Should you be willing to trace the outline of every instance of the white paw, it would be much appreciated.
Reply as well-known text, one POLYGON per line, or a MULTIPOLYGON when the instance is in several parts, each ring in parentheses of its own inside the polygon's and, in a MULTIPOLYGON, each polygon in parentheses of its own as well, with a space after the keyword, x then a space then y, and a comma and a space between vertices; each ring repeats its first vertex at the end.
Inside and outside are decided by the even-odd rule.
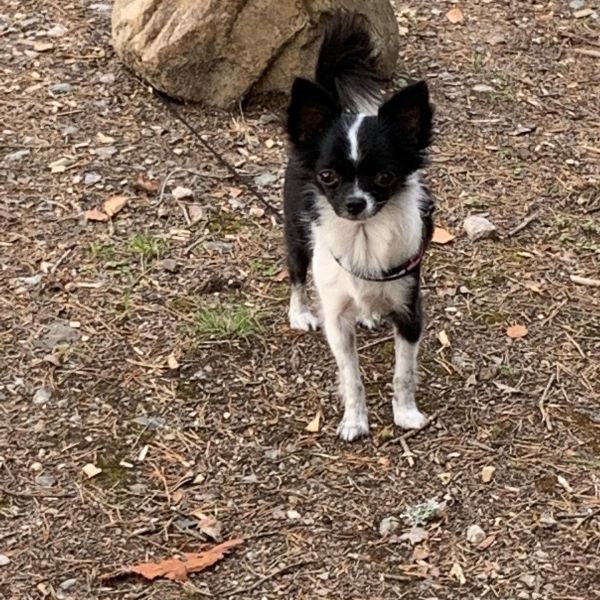
POLYGON ((379 327, 381 323, 381 315, 377 314, 371 314, 369 315, 360 315, 357 320, 358 323, 363 326, 370 330, 373 330, 379 327))
POLYGON ((427 423, 427 417, 415 407, 410 409, 404 408, 396 408, 394 405, 394 421, 396 426, 405 429, 420 429, 427 423))
POLYGON ((345 414, 337 429, 337 434, 342 440, 350 442, 358 438, 369 434, 369 426, 367 414, 366 413, 355 413, 353 417, 349 417, 345 414))
POLYGON ((308 310, 300 312, 289 313, 290 328, 305 331, 317 330, 319 327, 319 319, 309 311, 308 310))

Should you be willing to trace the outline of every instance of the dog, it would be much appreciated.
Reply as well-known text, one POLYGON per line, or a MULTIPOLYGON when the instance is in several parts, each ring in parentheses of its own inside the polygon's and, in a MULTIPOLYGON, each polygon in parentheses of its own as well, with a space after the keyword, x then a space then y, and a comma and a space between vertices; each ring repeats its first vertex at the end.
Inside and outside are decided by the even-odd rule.
POLYGON ((395 424, 402 428, 421 428, 427 421, 415 403, 417 353, 423 326, 420 287, 420 267, 433 231, 433 201, 420 176, 431 137, 433 111, 425 81, 410 84, 383 101, 378 57, 366 22, 356 13, 337 13, 327 27, 317 60, 315 81, 295 78, 286 119, 290 148, 284 187, 284 219, 288 269, 291 287, 289 318, 292 329, 316 330, 322 322, 309 310, 306 288, 308 266, 312 263, 313 281, 318 294, 325 334, 337 365, 344 414, 337 431, 342 440, 351 441, 369 433, 368 413, 354 334, 357 320, 371 326, 386 318, 394 326, 395 356, 393 411, 395 424))

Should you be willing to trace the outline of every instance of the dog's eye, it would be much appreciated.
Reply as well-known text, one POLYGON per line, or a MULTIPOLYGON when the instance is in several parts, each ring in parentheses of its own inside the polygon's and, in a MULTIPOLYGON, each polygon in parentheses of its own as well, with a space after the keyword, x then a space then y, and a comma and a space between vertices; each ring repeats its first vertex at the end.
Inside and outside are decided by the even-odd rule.
POLYGON ((330 169, 326 169, 328 170, 323 170, 318 173, 318 179, 320 183, 327 187, 334 187, 338 185, 340 179, 337 173, 330 169))
POLYGON ((390 172, 386 171, 381 171, 375 178, 375 184, 381 187, 389 187, 394 183, 396 178, 394 174, 390 172))

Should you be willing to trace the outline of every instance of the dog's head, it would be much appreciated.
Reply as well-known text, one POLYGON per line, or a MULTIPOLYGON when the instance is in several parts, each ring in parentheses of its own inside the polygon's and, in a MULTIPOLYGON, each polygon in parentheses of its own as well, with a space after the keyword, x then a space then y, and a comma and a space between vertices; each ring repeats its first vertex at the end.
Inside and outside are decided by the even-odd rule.
POLYGON ((350 220, 365 220, 378 213, 385 204, 400 191, 410 175, 423 166, 426 148, 430 144, 432 113, 426 82, 419 82, 408 86, 396 93, 380 107, 377 116, 369 116, 344 113, 336 99, 319 85, 304 79, 296 79, 293 86, 287 121, 288 134, 297 154, 312 177, 314 183, 328 200, 337 215, 350 220))

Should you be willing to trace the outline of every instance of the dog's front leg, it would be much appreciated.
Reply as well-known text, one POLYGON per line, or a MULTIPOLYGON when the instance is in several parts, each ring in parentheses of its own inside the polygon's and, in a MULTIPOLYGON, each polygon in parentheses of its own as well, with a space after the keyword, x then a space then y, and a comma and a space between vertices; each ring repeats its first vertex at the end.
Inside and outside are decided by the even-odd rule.
POLYGON ((324 323, 327 339, 337 364, 340 384, 340 391, 344 405, 344 415, 337 431, 340 438, 347 441, 352 441, 361 436, 369 433, 369 428, 364 386, 361 380, 355 337, 355 322, 356 316, 347 303, 336 302, 334 306, 324 306, 324 323))

